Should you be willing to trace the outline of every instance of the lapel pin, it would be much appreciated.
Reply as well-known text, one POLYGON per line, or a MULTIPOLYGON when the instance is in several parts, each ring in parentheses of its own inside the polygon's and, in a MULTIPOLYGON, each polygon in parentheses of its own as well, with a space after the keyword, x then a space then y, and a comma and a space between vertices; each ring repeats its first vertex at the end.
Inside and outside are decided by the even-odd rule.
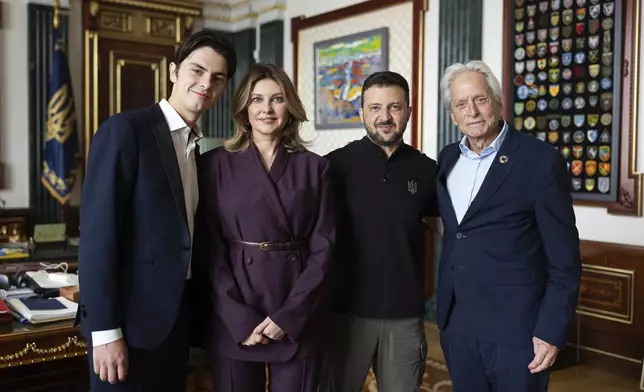
POLYGON ((506 156, 505 155, 501 155, 499 158, 499 162, 502 164, 506 164, 509 160, 510 159, 506 156))

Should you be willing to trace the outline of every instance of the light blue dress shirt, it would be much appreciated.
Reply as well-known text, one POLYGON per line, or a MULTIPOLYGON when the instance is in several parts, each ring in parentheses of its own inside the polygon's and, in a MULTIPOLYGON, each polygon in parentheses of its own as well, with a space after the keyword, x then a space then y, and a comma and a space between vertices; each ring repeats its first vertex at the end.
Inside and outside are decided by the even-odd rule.
POLYGON ((469 147, 469 143, 465 135, 459 145, 461 152, 459 158, 447 178, 447 188, 456 216, 458 223, 460 224, 470 205, 476 196, 488 172, 507 133, 508 123, 504 121, 504 125, 498 136, 490 145, 483 149, 480 155, 472 151, 469 147))

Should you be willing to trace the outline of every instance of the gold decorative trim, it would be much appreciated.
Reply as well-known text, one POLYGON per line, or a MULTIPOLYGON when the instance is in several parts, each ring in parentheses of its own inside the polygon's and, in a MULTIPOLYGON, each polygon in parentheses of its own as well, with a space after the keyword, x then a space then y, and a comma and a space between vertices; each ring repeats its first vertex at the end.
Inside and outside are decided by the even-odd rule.
POLYGON ((567 346, 580 349, 581 350, 587 351, 603 355, 630 362, 638 364, 642 364, 643 361, 638 359, 629 357, 614 353, 594 348, 588 346, 571 343, 567 343, 567 346))
MULTIPOLYGON (((419 11, 420 15, 414 16, 419 18, 419 30, 418 35, 419 39, 418 48, 418 69, 417 96, 416 107, 412 108, 416 113, 416 124, 414 124, 416 128, 416 148, 420 151, 422 151, 423 137, 423 105, 424 83, 424 52, 425 18, 425 14, 428 7, 427 0, 425 0, 420 10, 419 11)), ((413 24, 414 15, 411 20, 413 24)))
POLYGON ((155 100, 157 102, 163 98, 167 97, 167 70, 167 59, 164 55, 152 60, 148 60, 142 59, 140 54, 121 51, 110 51, 109 55, 110 73, 110 90, 109 94, 110 98, 110 116, 122 112, 122 104, 121 100, 122 94, 122 78, 121 69, 128 64, 147 66, 154 72, 155 100), (119 56, 129 56, 134 58, 124 58, 119 56))
POLYGON ((628 294, 628 314, 622 314, 578 305, 576 311, 577 314, 613 321, 625 324, 632 324, 634 316, 634 301, 635 279, 635 271, 587 264, 582 264, 582 274, 584 270, 594 273, 625 278, 630 282, 630 286, 628 294))
POLYGON ((640 47, 639 47, 641 28, 640 23, 641 1, 637 0, 634 5, 635 9, 634 37, 632 63, 633 62, 631 69, 633 83, 632 96, 633 101, 632 110, 632 135, 633 139, 631 145, 630 172, 636 177, 640 177, 640 186, 635 189, 635 198, 637 205, 636 213, 638 217, 642 215, 643 200, 642 189, 644 181, 643 174, 637 171, 636 163, 637 159, 638 129, 638 116, 639 114, 638 105, 640 64, 639 66, 640 47))
POLYGON ((143 43, 144 44, 159 45, 171 47, 175 47, 179 46, 174 37, 170 39, 171 38, 164 38, 145 36, 137 36, 118 33, 114 32, 104 31, 100 33, 100 37, 122 41, 134 42, 139 44, 143 43))
MULTIPOLYGON (((85 349, 87 348, 87 343, 79 340, 77 336, 71 336, 73 337, 68 337, 66 342, 54 347, 42 349, 37 347, 36 342, 26 343, 24 348, 13 353, 2 356, 0 356, 0 367, 8 367, 15 363, 19 359, 24 357, 31 352, 38 355, 45 355, 58 354, 72 347, 77 347, 85 349), (9 362, 9 364, 4 364, 1 362, 9 362)), ((63 357, 64 357, 71 354, 64 354, 63 357)), ((55 359, 55 355, 52 359, 55 359)))
MULTIPOLYGON (((203 4, 194 4, 199 7, 194 8, 190 8, 186 6, 176 5, 169 5, 154 3, 154 2, 135 0, 102 0, 103 2, 108 3, 129 6, 171 13, 176 13, 184 15, 188 15, 197 16, 201 15, 201 8, 203 4)), ((175 2, 182 5, 186 3, 181 3, 175 2)))
POLYGON ((269 6, 246 14, 233 17, 217 15, 207 16, 203 16, 203 19, 208 20, 219 21, 217 22, 234 23, 239 22, 248 19, 255 19, 261 15, 272 11, 281 10, 286 10, 286 6, 281 4, 277 4, 275 5, 269 6))

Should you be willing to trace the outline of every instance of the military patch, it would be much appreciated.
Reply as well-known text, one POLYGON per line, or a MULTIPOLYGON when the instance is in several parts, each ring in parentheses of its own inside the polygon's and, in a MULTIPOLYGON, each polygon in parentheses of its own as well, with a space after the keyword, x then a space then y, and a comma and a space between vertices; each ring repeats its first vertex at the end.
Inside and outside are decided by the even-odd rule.
POLYGON ((574 145, 572 148, 572 153, 573 157, 579 159, 583 155, 584 147, 580 145, 574 145))
MULTIPOLYGON (((556 83, 559 81, 560 77, 560 70, 558 69, 549 69, 548 72, 548 78, 551 83, 556 83)), ((558 87, 557 85, 557 89, 558 91, 558 87)))
POLYGON ((524 109, 525 107, 523 102, 515 102, 514 105, 514 113, 517 115, 521 115, 524 111, 524 109))
POLYGON ((600 141, 603 143, 609 143, 611 139, 611 137, 609 131, 605 130, 603 130, 600 136, 600 141))
POLYGON ((555 131, 551 131, 549 132, 548 133, 548 140, 551 144, 555 144, 557 141, 559 137, 559 133, 555 131))
POLYGON ((599 164, 599 171, 600 175, 605 176, 609 175, 611 170, 611 165, 610 163, 602 162, 600 163, 599 164))
POLYGON ((568 110, 572 108, 573 104, 572 100, 569 98, 564 98, 562 102, 562 107, 564 110, 568 110))
POLYGON ((585 86, 584 82, 577 82, 575 86, 576 87, 575 90, 578 95, 583 94, 585 91, 585 86))
POLYGON ((583 164, 581 160, 573 160, 572 163, 571 167, 571 171, 573 175, 578 176, 582 173, 583 168, 583 164))
POLYGON ((603 90, 609 90, 612 86, 612 80, 609 78, 602 78, 600 82, 600 85, 603 90))
POLYGON ((523 128, 523 119, 520 117, 515 117, 514 120, 514 127, 517 131, 521 131, 523 128))
POLYGON ((565 146, 560 149, 560 153, 561 153, 563 157, 567 159, 569 157, 570 153, 570 148, 566 146, 565 146))
POLYGON ((585 163, 585 171, 587 175, 591 177, 595 175, 597 171, 597 162, 593 160, 587 160, 585 163))
POLYGON ((593 78, 597 77, 599 75, 600 69, 600 68, 599 64, 592 64, 590 65, 589 66, 589 75, 593 78))
POLYGON ((603 7, 603 11, 606 16, 610 16, 613 15, 615 3, 614 2, 610 2, 608 3, 604 3, 602 9, 603 7))
POLYGON ((552 54, 556 54, 559 53, 559 42, 549 42, 548 45, 549 52, 552 54))
POLYGON ((524 125, 527 130, 532 130, 535 128, 536 124, 534 117, 529 116, 531 117, 526 117, 524 120, 524 125))
POLYGON ((583 142, 585 138, 585 135, 583 131, 575 131, 573 135, 573 141, 578 144, 583 142))
POLYGON ((562 20, 564 25, 569 25, 573 22, 574 18, 573 10, 569 9, 562 11, 562 20))
POLYGON ((536 5, 528 5, 526 9, 526 12, 529 17, 534 17, 536 14, 536 5))
POLYGON ((590 159, 595 159, 597 156, 597 146, 588 146, 586 150, 587 157, 590 159))
POLYGON ((590 192, 591 191, 593 191, 595 186, 595 179, 593 178, 586 178, 585 181, 585 189, 590 192))
POLYGON ((534 31, 529 31, 525 33, 525 39, 528 44, 533 44, 535 40, 536 35, 534 31))
POLYGON ((591 5, 589 8, 589 14, 591 18, 596 19, 600 14, 601 10, 601 6, 598 4, 596 5, 591 5))
POLYGON ((588 84, 588 91, 592 93, 596 93, 599 89, 599 83, 595 80, 591 80, 588 84))
POLYGON ((526 102, 525 107, 526 111, 529 112, 533 112, 536 108, 536 102, 532 100, 530 100, 526 102))
POLYGON ((585 101, 583 97, 576 97, 574 101, 574 107, 577 109, 583 109, 585 105, 585 101))
POLYGON ((612 18, 606 18, 602 20, 601 24, 603 29, 606 30, 610 30, 613 28, 614 22, 612 18))
POLYGON ((610 182, 608 177, 599 177, 598 180, 597 186, 599 191, 603 193, 608 193, 610 189, 610 182))
POLYGON ((602 61, 602 65, 603 64, 607 66, 612 64, 613 58, 613 53, 611 52, 604 52, 601 57, 602 61))
POLYGON ((573 54, 569 52, 565 52, 567 53, 562 53, 562 62, 564 66, 569 66, 572 62, 573 54))
POLYGON ((562 142, 565 144, 569 144, 571 139, 571 132, 563 132, 562 135, 562 142))
POLYGON ((582 185, 582 180, 578 178, 573 178, 572 181, 572 187, 574 191, 578 191, 581 189, 582 185))
POLYGON ((555 98, 549 101, 548 107, 553 111, 558 109, 559 105, 559 100, 555 98))
POLYGON ((588 102, 591 107, 596 107, 598 102, 598 98, 596 95, 592 95, 588 97, 588 102))
POLYGON ((597 114, 587 114, 587 120, 588 124, 590 127, 594 127, 598 124, 599 120, 599 115, 597 114))
POLYGON ((584 23, 577 23, 575 26, 575 30, 578 36, 579 35, 583 35, 584 33, 585 27, 584 23))
POLYGON ((571 123, 571 116, 567 115, 565 115, 561 117, 561 125, 565 128, 569 127, 571 123))
POLYGON ((578 21, 582 21, 585 19, 586 15, 586 8, 578 8, 576 12, 576 17, 578 21))
POLYGON ((591 129, 586 131, 587 138, 590 143, 593 143, 597 141, 598 137, 598 131, 595 129, 591 129))
POLYGON ((603 113, 600 120, 601 124, 605 126, 609 126, 612 122, 612 115, 609 113, 603 113))
POLYGON ((609 92, 605 92, 600 94, 600 103, 603 110, 608 111, 612 108, 613 96, 613 94, 609 92))
POLYGON ((553 84, 549 85, 549 94, 553 97, 559 96, 558 95, 560 90, 558 84, 553 84))
POLYGON ((611 155, 610 146, 609 146, 604 145, 599 147, 599 159, 604 162, 608 162, 610 159, 611 155))

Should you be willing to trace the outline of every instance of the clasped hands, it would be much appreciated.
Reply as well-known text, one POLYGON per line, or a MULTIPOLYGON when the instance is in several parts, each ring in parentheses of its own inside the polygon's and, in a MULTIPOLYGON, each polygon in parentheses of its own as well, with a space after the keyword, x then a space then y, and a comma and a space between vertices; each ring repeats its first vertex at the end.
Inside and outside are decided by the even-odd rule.
POLYGON ((286 333, 268 317, 263 321, 263 322, 259 324, 247 338, 243 342, 242 340, 242 345, 247 346, 252 346, 258 344, 265 344, 269 343, 269 339, 277 341, 283 338, 286 333))

